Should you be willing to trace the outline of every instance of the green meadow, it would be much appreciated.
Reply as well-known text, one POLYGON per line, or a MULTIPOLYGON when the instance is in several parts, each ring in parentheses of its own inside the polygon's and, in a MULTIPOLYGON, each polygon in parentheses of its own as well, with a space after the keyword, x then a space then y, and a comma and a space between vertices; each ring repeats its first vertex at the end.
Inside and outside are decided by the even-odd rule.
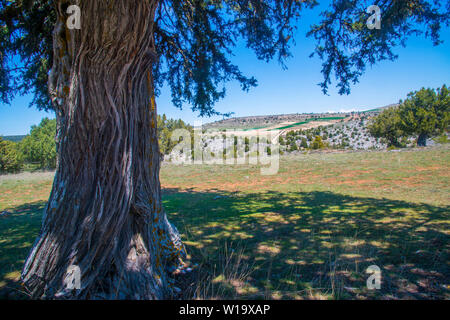
MULTIPOLYGON (((258 165, 186 165, 162 164, 161 175, 164 207, 170 219, 182 234, 188 255, 187 262, 194 270, 180 281, 184 298, 211 299, 218 298, 247 299, 450 299, 449 237, 450 233, 450 150, 447 145, 439 148, 416 149, 394 152, 318 153, 281 156, 279 173, 272 176, 262 176, 258 165), (382 272, 381 290, 368 290, 366 269, 372 265, 378 265, 382 272)), ((0 212, 8 211, 0 217, 0 298, 26 298, 18 282, 21 268, 41 225, 42 212, 52 185, 52 173, 25 173, 12 176, 0 176, 0 212)))

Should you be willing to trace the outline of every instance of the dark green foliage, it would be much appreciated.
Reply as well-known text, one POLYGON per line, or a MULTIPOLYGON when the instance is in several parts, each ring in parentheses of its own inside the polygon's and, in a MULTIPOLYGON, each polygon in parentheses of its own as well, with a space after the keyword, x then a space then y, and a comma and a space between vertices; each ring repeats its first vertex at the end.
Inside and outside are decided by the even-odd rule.
POLYGON ((338 81, 337 85, 341 94, 349 94, 351 83, 357 83, 365 68, 383 60, 395 60, 397 56, 392 49, 399 45, 405 46, 407 38, 412 35, 423 34, 432 40, 435 46, 442 42, 438 36, 442 26, 449 26, 450 8, 447 1, 408 0, 396 1, 369 1, 347 0, 333 0, 331 5, 322 15, 322 21, 312 27, 308 35, 315 38, 318 42, 314 54, 324 61, 322 71, 325 80, 320 84, 326 94, 333 72, 338 81), (368 15, 364 13, 367 7, 373 4, 378 5, 382 12, 382 24, 381 29, 368 29, 366 25, 368 15))
POLYGON ((374 118, 368 128, 370 132, 374 137, 386 139, 388 146, 400 147, 405 145, 406 139, 400 139, 413 136, 417 136, 417 143, 420 147, 426 145, 426 138, 441 134, 447 129, 450 124, 450 97, 448 88, 445 85, 436 90, 423 88, 418 91, 409 93, 407 99, 396 108, 391 108, 384 110, 381 114, 374 118))
POLYGON ((298 147, 295 141, 292 141, 290 144, 290 151, 297 151, 298 149, 298 147))
POLYGON ((302 137, 300 145, 301 148, 306 148, 304 149, 308 148, 308 146, 307 139, 304 137, 302 137))
POLYGON ((344 149, 350 146, 349 142, 347 141, 349 140, 343 139, 339 145, 338 144, 338 148, 344 149))
POLYGON ((388 147, 392 146, 397 147, 401 146, 399 140, 404 134, 400 127, 400 117, 398 111, 394 108, 389 108, 385 110, 372 120, 371 124, 368 127, 369 131, 374 137, 379 138, 383 138, 388 145, 388 147))
MULTIPOLYGON (((258 84, 254 78, 245 76, 230 60, 237 43, 243 39, 247 47, 253 49, 258 59, 266 61, 276 58, 282 63, 289 57, 295 29, 301 13, 317 4, 317 0, 214 0, 199 0, 189 1, 165 0, 160 2, 156 15, 155 28, 156 49, 159 59, 153 70, 155 83, 159 89, 166 83, 171 88, 173 104, 181 108, 184 103, 190 104, 194 110, 205 116, 218 114, 213 107, 216 102, 225 96, 225 83, 231 80, 238 81, 244 91, 258 84)), ((392 47, 404 43, 407 38, 422 28, 435 44, 439 43, 440 28, 449 21, 449 7, 444 6, 442 1, 411 0, 375 2, 380 5, 383 12, 383 25, 381 30, 370 30, 364 25, 369 15, 365 11, 369 3, 364 0, 335 0, 322 15, 322 21, 312 27, 308 34, 318 40, 315 52, 324 62, 322 72, 324 76, 322 86, 325 92, 331 81, 331 74, 335 73, 341 93, 349 93, 351 83, 356 83, 367 65, 372 65, 379 61, 396 57, 392 52, 392 47)), ((47 75, 52 66, 52 31, 56 18, 53 1, 35 0, 24 0, 18 1, 0 0, 0 101, 8 103, 15 94, 34 93, 33 104, 42 109, 51 109, 47 91, 47 75)))
POLYGON ((21 170, 23 166, 23 158, 18 147, 17 143, 12 142, 10 141, 4 140, 0 136, 0 173, 12 173, 17 172, 21 170))
POLYGON ((56 162, 57 158, 55 137, 56 133, 56 119, 51 120, 45 117, 38 126, 32 126, 30 134, 28 135, 21 141, 20 146, 26 162, 39 164, 39 168, 44 169, 52 169, 56 168, 56 162))
POLYGON ((34 93, 33 105, 40 109, 52 109, 47 90, 47 80, 53 57, 53 44, 52 33, 56 18, 53 1, 35 0, 26 0, 14 1, 0 0, 0 102, 9 103, 16 93, 21 94, 34 93))
POLYGON ((431 136, 440 135, 450 125, 450 98, 449 91, 445 85, 441 88, 436 90, 423 88, 419 91, 408 94, 408 98, 401 105, 398 110, 400 117, 400 126, 407 136, 418 135, 418 145, 422 146, 426 145, 426 139, 431 136))
POLYGON ((171 139, 173 131, 177 129, 185 129, 191 132, 192 137, 193 130, 192 126, 187 124, 180 119, 178 120, 171 119, 167 119, 166 115, 164 114, 161 116, 157 115, 157 123, 159 142, 160 152, 164 154, 169 154, 175 146, 175 145, 181 141, 172 141, 171 139))

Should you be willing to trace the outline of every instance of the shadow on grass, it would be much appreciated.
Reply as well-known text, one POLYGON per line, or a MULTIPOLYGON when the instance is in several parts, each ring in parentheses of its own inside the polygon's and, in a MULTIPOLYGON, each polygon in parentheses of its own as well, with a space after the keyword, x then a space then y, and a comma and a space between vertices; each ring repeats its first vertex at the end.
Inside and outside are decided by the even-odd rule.
MULTIPOLYGON (((314 299, 319 298, 352 299, 408 299, 450 299, 449 240, 449 208, 384 199, 353 197, 328 192, 290 193, 269 192, 261 193, 231 193, 214 190, 203 192, 190 190, 164 189, 163 202, 170 219, 180 230, 193 263, 198 263, 203 288, 194 288, 197 297, 220 298, 314 299), (367 290, 365 269, 374 263, 382 269, 382 281, 381 290, 367 290)), ((0 219, 0 299, 22 298, 17 281, 25 259, 40 229, 44 202, 35 202, 9 210, 11 214, 0 219)))
MULTIPOLYGON (((216 190, 209 192, 180 191, 166 189, 163 197, 165 207, 170 219, 183 233, 188 252, 194 261, 200 263, 202 274, 210 273, 226 298, 288 298, 387 299, 448 299, 450 279, 448 256, 449 250, 449 208, 384 199, 354 197, 327 192, 293 193, 270 192, 249 194, 223 192, 216 190), (225 245, 243 250, 241 265, 251 266, 251 274, 244 280, 229 279, 217 266, 223 264, 223 255, 219 254, 225 245), (367 267, 375 264, 382 269, 382 290, 367 290, 366 281, 370 275, 365 273, 367 267)), ((204 293, 215 296, 214 292, 204 293)))
POLYGON ((31 247, 40 230, 43 210, 46 203, 45 201, 40 201, 23 205, 7 210, 8 214, 0 219, 0 299, 11 298, 18 299, 26 297, 18 284, 21 270, 31 247))

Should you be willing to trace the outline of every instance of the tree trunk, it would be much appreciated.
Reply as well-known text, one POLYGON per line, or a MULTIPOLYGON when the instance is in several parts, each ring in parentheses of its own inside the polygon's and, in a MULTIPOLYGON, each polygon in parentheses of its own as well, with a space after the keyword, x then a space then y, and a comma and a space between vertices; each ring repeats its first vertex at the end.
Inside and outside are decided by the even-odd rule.
POLYGON ((426 141, 428 137, 427 134, 421 133, 421 135, 420 133, 418 137, 417 144, 418 146, 425 147, 426 145, 426 141))
POLYGON ((160 159, 156 123, 156 109, 151 71, 155 58, 153 27, 154 16, 158 1, 122 0, 113 2, 101 0, 76 1, 56 0, 58 21, 54 31, 54 64, 49 79, 49 89, 57 114, 58 130, 57 134, 58 166, 49 201, 45 209, 42 229, 24 266, 22 277, 25 286, 35 298, 88 299, 158 299, 170 297, 172 281, 169 272, 181 264, 185 252, 178 231, 168 221, 161 204, 159 173, 160 159), (81 9, 81 30, 67 30, 66 25, 66 7, 76 3, 81 9), (80 289, 74 289, 69 286, 71 265, 78 267, 81 274, 80 289))

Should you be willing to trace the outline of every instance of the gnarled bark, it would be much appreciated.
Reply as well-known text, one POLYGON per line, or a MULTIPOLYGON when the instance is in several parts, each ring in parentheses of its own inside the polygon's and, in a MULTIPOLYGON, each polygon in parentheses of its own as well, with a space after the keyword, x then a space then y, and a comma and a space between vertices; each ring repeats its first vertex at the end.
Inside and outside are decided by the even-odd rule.
POLYGON ((159 1, 123 0, 110 2, 102 0, 70 1, 56 1, 58 20, 54 33, 54 64, 49 80, 49 90, 56 108, 58 124, 57 143, 59 157, 58 166, 50 198, 45 210, 43 226, 23 269, 22 280, 33 296, 38 298, 97 299, 158 299, 170 297, 171 280, 168 274, 168 269, 178 267, 184 255, 184 249, 177 230, 169 223, 161 205, 159 174, 160 161, 156 125, 156 110, 151 73, 151 68, 155 58, 153 30, 154 13, 159 1), (67 17, 66 8, 72 4, 80 5, 82 15, 81 30, 68 30, 65 25, 67 17), (65 283, 70 275, 67 271, 70 266, 78 266, 81 272, 81 289, 68 289, 65 283))

